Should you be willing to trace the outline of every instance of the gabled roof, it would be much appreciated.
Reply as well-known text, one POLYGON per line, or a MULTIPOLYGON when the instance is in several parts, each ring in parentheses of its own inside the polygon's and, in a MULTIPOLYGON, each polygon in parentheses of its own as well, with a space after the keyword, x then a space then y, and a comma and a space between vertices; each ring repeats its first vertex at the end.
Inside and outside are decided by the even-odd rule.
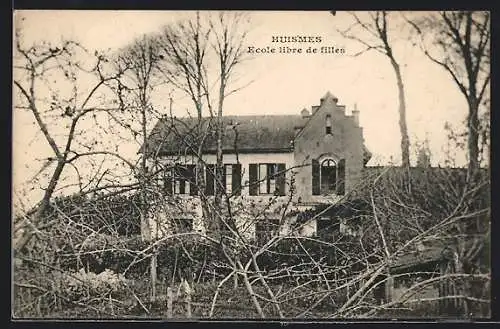
POLYGON ((445 261, 449 258, 449 251, 444 248, 434 247, 428 247, 421 251, 415 251, 403 254, 396 258, 396 259, 390 266, 390 272, 394 274, 410 270, 413 268, 427 264, 438 262, 445 261))
MULTIPOLYGON (((304 127, 314 115, 314 109, 320 106, 314 106, 312 115, 277 115, 223 116, 224 131, 222 141, 223 153, 259 153, 282 152, 293 152, 293 140, 297 138, 304 127)), ((140 152, 146 151, 149 156, 196 154, 200 145, 203 145, 202 153, 215 153, 217 144, 216 123, 216 118, 206 117, 201 119, 195 118, 186 118, 164 117, 158 121, 147 140, 145 147, 141 148, 140 152)), ((322 104, 329 102, 337 103, 338 99, 328 91, 321 100, 322 104)), ((372 157, 370 151, 363 144, 364 164, 372 157)))
POLYGON ((337 100, 338 102, 338 98, 335 96, 329 91, 327 91, 325 95, 320 99, 322 100, 331 99, 336 102, 337 100))
MULTIPOLYGON (((224 133, 222 143, 224 153, 239 152, 237 153, 254 152, 292 152, 296 129, 303 127, 307 119, 299 115, 262 115, 258 116, 223 116, 224 133)), ((201 122, 196 118, 168 118, 160 119, 148 137, 147 149, 148 153, 156 152, 160 155, 169 155, 191 153, 202 141, 198 129, 206 133, 204 153, 216 152, 216 118, 202 118, 201 122)))
MULTIPOLYGON (((297 134, 305 125, 310 118, 299 115, 245 115, 241 116, 223 116, 223 123, 224 127, 223 148, 223 153, 258 153, 281 152, 293 152, 293 142, 297 134)), ((178 155, 195 153, 203 138, 204 133, 198 134, 198 129, 206 133, 203 153, 216 153, 216 118, 205 117, 200 121, 196 118, 186 118, 164 117, 157 122, 150 135, 146 144, 146 151, 149 156, 155 155, 178 155)), ((364 158, 365 164, 371 157, 371 153, 363 144, 364 158)))

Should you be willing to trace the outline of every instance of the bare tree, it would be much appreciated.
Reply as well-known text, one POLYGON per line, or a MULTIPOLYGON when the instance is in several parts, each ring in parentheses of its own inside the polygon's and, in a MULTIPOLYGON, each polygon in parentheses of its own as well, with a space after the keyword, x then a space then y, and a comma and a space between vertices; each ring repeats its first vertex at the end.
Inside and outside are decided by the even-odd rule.
POLYGON ((141 187, 142 210, 141 221, 143 236, 146 240, 149 240, 149 230, 147 222, 148 212, 148 186, 152 186, 152 168, 148 168, 148 156, 153 155, 145 152, 149 131, 152 124, 161 117, 154 109, 152 102, 152 94, 154 90, 164 84, 163 80, 158 78, 159 72, 158 70, 160 63, 164 58, 158 45, 150 36, 144 35, 133 42, 125 48, 118 51, 116 61, 116 70, 123 73, 114 87, 121 104, 121 110, 133 116, 126 115, 122 118, 115 117, 116 120, 126 127, 131 130, 135 140, 141 148, 141 153, 139 179, 139 183, 141 187), (137 127, 132 127, 133 122, 138 123, 137 127), (138 119, 135 121, 135 114, 138 114, 138 119))
MULTIPOLYGON (((117 82, 116 90, 123 111, 133 116, 126 116, 123 121, 117 118, 125 127, 129 128, 140 146, 141 152, 139 176, 140 196, 139 206, 141 217, 141 235, 143 240, 151 242, 150 215, 150 209, 156 199, 161 201, 161 195, 155 187, 156 177, 161 174, 154 165, 148 166, 148 160, 154 164, 154 152, 147 152, 148 134, 152 124, 160 118, 152 103, 152 92, 164 84, 163 79, 159 79, 159 66, 164 57, 158 43, 148 35, 144 35, 133 42, 124 49, 118 52, 116 62, 117 72, 125 72, 117 82), (132 126, 134 122, 138 123, 137 132, 132 126), (139 116, 138 120, 134 120, 135 114, 139 116)), ((150 267, 152 294, 152 299, 156 299, 157 254, 153 251, 150 267)))
MULTIPOLYGON (((234 73, 235 67, 240 64, 243 59, 244 54, 244 43, 246 36, 246 31, 241 31, 240 25, 244 25, 245 16, 241 14, 230 15, 226 13, 222 12, 217 15, 218 17, 210 22, 215 39, 212 45, 219 63, 219 83, 217 103, 217 178, 221 183, 223 180, 222 174, 223 158, 223 144, 222 140, 224 131, 224 127, 222 119, 223 114, 224 102, 227 96, 231 94, 233 91, 228 90, 228 86, 234 73)), ((218 199, 222 197, 221 193, 216 193, 216 204, 220 203, 218 199)))
MULTIPOLYGON (((225 14, 204 22, 200 13, 195 18, 166 29, 158 43, 140 39, 122 52, 112 75, 105 75, 101 66, 96 67, 99 87, 111 88, 113 99, 120 104, 116 115, 108 108, 81 106, 68 107, 61 100, 54 111, 73 118, 88 109, 101 110, 133 136, 144 148, 139 168, 138 199, 133 195, 119 194, 95 195, 91 198, 72 197, 54 200, 52 192, 44 212, 53 225, 37 225, 36 229, 44 233, 45 239, 23 257, 15 279, 16 313, 28 316, 55 316, 63 310, 69 315, 126 317, 131 315, 164 316, 164 299, 143 303, 149 292, 144 286, 147 261, 162 251, 164 282, 173 287, 177 273, 187 272, 195 292, 193 313, 200 317, 288 317, 366 317, 404 310, 414 311, 414 304, 431 305, 428 309, 435 311, 434 302, 447 299, 467 300, 467 311, 478 313, 476 305, 489 305, 487 295, 490 279, 488 270, 478 258, 484 251, 489 233, 488 180, 464 189, 460 171, 418 169, 419 175, 412 176, 412 192, 400 184, 407 168, 384 168, 365 178, 338 202, 303 211, 293 209, 293 168, 286 168, 289 194, 252 198, 236 197, 223 189, 224 177, 216 175, 222 205, 207 201, 201 180, 195 183, 200 199, 173 195, 159 200, 173 214, 188 214, 200 200, 207 214, 221 221, 219 228, 226 228, 223 238, 177 227, 146 243, 134 237, 137 233, 128 231, 129 223, 123 228, 119 223, 144 219, 144 195, 153 189, 154 172, 150 172, 144 159, 156 153, 146 151, 148 125, 155 112, 152 106, 152 91, 165 81, 186 93, 196 107, 198 123, 191 132, 196 138, 186 138, 180 130, 181 149, 191 151, 200 166, 204 165, 203 141, 212 134, 217 142, 217 163, 221 165, 223 135, 221 128, 225 97, 236 90, 228 90, 235 68, 241 61, 241 41, 232 26, 240 21, 227 20, 225 14), (389 272, 401 258, 427 242, 452 249, 454 269, 440 272, 406 270, 396 276, 389 272), (377 300, 379 289, 396 278, 415 274, 428 275, 423 282, 413 282, 398 298, 377 300), (417 295, 420 288, 451 281, 457 289, 423 301, 417 295), (276 227, 265 232, 263 240, 247 234, 247 227, 277 218, 276 227), (318 228, 317 234, 303 235, 303 229, 323 217, 330 217, 329 228, 318 228), (242 284, 227 285, 233 277, 241 279, 242 284), (234 304, 244 310, 235 314, 234 304), (210 116, 203 121, 205 108, 210 116), (130 113, 139 118, 132 123, 130 113), (159 77, 152 73, 162 70, 159 77)), ((42 58, 59 59, 61 49, 29 50, 23 48, 18 69, 28 73, 16 79, 22 100, 19 106, 40 117, 43 109, 38 94, 30 91, 30 83, 37 86, 45 70, 54 67, 33 65, 42 58)), ((61 153, 61 167, 82 156, 104 153, 91 149, 87 153, 71 148, 66 157, 48 128, 43 132, 56 154, 61 153)), ((184 123, 172 115, 172 98, 169 122, 174 127, 184 123)), ((65 71, 69 67, 66 63, 55 68, 65 71)), ((186 159, 185 154, 179 156, 179 162, 186 159)), ((385 17, 379 16, 379 28, 385 17)), ((55 178, 57 186, 61 173, 55 178)), ((105 59, 98 56, 99 63, 105 59)))
POLYGON ((348 13, 353 17, 353 22, 346 30, 336 30, 345 38, 356 41, 365 48, 353 56, 358 56, 368 51, 374 50, 388 58, 395 74, 398 92, 399 112, 399 125, 401 136, 402 168, 410 168, 409 152, 410 142, 408 134, 406 115, 406 105, 404 83, 400 64, 396 58, 393 51, 393 44, 391 40, 390 28, 394 15, 385 11, 367 12, 365 19, 361 14, 355 13, 348 13))
MULTIPOLYGON (((210 34, 210 29, 202 25, 199 12, 195 20, 191 20, 184 22, 180 22, 175 26, 170 25, 163 28, 163 33, 158 37, 158 41, 167 56, 162 64, 161 69, 166 80, 170 83, 178 90, 189 96, 196 110, 196 115, 198 122, 196 129, 196 142, 197 146, 196 153, 198 159, 197 163, 196 176, 197 183, 199 187, 201 197, 203 197, 202 191, 205 185, 203 173, 204 167, 202 156, 206 138, 209 134, 210 125, 203 122, 204 108, 205 104, 204 99, 209 97, 205 91, 208 89, 206 56, 208 45, 208 38, 210 34)), ((204 215, 209 218, 209 210, 204 206, 204 215)))
MULTIPOLYGON (((97 53, 92 55, 76 42, 69 40, 57 45, 51 45, 44 42, 29 46, 23 45, 22 30, 18 26, 15 37, 14 74, 15 97, 14 106, 17 110, 27 110, 31 112, 38 128, 53 152, 53 156, 49 157, 40 172, 45 171, 55 165, 41 200, 25 222, 28 226, 22 238, 17 241, 16 250, 20 251, 37 231, 37 226, 41 221, 60 182, 64 170, 69 166, 74 169, 80 183, 76 183, 80 191, 92 189, 96 191, 100 189, 98 185, 104 182, 107 171, 97 171, 92 174, 89 182, 83 182, 76 163, 84 157, 110 156, 127 165, 131 169, 136 165, 116 153, 105 149, 100 151, 96 149, 97 142, 90 141, 79 128, 80 123, 92 113, 95 121, 99 113, 106 114, 118 109, 98 100, 103 96, 102 90, 106 88, 106 82, 116 79, 117 75, 106 75, 102 70, 102 66, 106 59, 97 53), (85 79, 91 84, 90 88, 82 87, 80 82, 85 79)), ((110 183, 107 187, 118 186, 110 183)))
MULTIPOLYGON (((230 83, 234 81, 236 67, 244 60, 244 51, 243 46, 246 36, 245 24, 247 17, 241 13, 230 13, 222 12, 215 14, 208 13, 204 14, 197 12, 196 17, 165 28, 160 38, 160 42, 166 54, 163 70, 167 81, 189 96, 195 106, 198 120, 198 149, 196 153, 198 159, 198 173, 202 172, 203 165, 202 156, 206 139, 215 129, 217 153, 217 161, 215 173, 216 181, 220 184, 223 180, 223 132, 224 128, 222 118, 225 99, 240 88, 229 89, 230 83), (208 115, 209 119, 208 123, 203 122, 203 117, 208 115), (215 126, 211 121, 215 117, 215 126), (214 108, 214 102, 216 106, 216 114, 214 108), (209 113, 204 110, 205 106, 209 113)), ((223 186, 219 184, 215 189, 215 204, 220 204, 222 197, 223 186)), ((207 223, 211 231, 217 231, 219 227, 211 227, 218 222, 210 219, 207 223)), ((198 179, 201 183, 203 179, 199 173, 198 179)))
POLYGON ((479 119, 479 110, 483 107, 489 112, 489 98, 488 94, 491 74, 490 69, 490 13, 485 11, 478 12, 466 11, 448 12, 432 13, 421 19, 406 19, 420 38, 425 55, 449 73, 454 82, 466 99, 468 108, 467 124, 468 136, 467 148, 468 152, 468 167, 469 177, 473 176, 477 171, 480 165, 479 158, 480 149, 479 142, 481 131, 481 123, 479 119))

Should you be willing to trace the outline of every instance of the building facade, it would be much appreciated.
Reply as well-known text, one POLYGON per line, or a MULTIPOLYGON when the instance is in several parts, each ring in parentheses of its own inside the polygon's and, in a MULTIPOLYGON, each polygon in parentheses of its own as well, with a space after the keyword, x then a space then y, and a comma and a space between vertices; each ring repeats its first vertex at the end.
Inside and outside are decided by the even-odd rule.
POLYGON ((297 115, 229 116, 223 116, 223 135, 222 142, 223 158, 222 181, 215 180, 217 134, 216 129, 216 118, 178 118, 166 117, 158 122, 150 135, 146 148, 149 158, 154 160, 150 166, 161 167, 164 172, 162 179, 165 194, 194 202, 201 197, 210 198, 218 191, 229 199, 263 204, 271 198, 291 201, 295 209, 322 203, 335 202, 358 184, 364 167, 372 154, 364 146, 362 129, 359 125, 359 112, 355 108, 350 115, 346 115, 346 107, 339 104, 336 97, 328 91, 311 110, 304 109, 297 115))

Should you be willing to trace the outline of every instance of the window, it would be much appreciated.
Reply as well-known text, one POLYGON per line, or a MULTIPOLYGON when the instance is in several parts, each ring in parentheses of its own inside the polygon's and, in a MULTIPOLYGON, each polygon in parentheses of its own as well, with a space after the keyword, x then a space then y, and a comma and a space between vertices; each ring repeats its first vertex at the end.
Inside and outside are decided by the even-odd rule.
POLYGON ((320 186, 322 194, 331 194, 336 192, 337 176, 337 167, 335 162, 331 159, 327 159, 322 161, 321 165, 320 178, 320 186))
POLYGON ((205 195, 213 196, 215 193, 215 189, 222 188, 224 192, 231 196, 232 195, 240 195, 241 191, 241 164, 224 164, 221 176, 224 180, 218 184, 215 173, 216 169, 216 164, 206 164, 206 170, 205 195))
POLYGON ((189 218, 175 218, 173 221, 173 229, 174 233, 178 234, 179 233, 187 233, 192 231, 193 229, 193 219, 189 218))
POLYGON ((231 164, 226 164, 224 165, 225 177, 225 189, 227 194, 231 194, 232 192, 232 169, 233 165, 231 164))
POLYGON ((277 168, 276 164, 259 164, 259 194, 274 194, 276 187, 276 176, 277 168))
POLYGON ((343 195, 345 192, 345 161, 343 158, 337 162, 332 159, 326 158, 320 164, 318 160, 312 160, 312 195, 329 195, 334 194, 343 195))
POLYGON ((340 233, 344 235, 355 236, 357 235, 357 231, 356 230, 353 226, 348 224, 348 220, 344 218, 340 220, 339 231, 340 233))
POLYGON ((196 181, 196 165, 187 165, 175 164, 174 166, 169 168, 165 170, 164 183, 164 190, 166 194, 182 194, 195 195, 197 194, 196 181))
POLYGON ((286 165, 282 163, 263 163, 259 164, 250 164, 249 168, 250 184, 250 195, 267 195, 271 194, 278 195, 285 195, 285 177, 286 165))
POLYGON ((328 113, 328 115, 326 115, 326 134, 332 134, 332 126, 331 117, 328 113))
POLYGON ((273 237, 279 234, 279 219, 266 219, 257 222, 255 227, 256 241, 257 245, 263 245, 269 241, 273 237))
POLYGON ((226 189, 225 188, 225 183, 224 179, 225 175, 224 170, 225 172, 225 166, 222 167, 222 172, 219 177, 222 177, 222 181, 220 182, 217 180, 218 178, 216 174, 217 168, 216 164, 208 164, 206 165, 205 188, 205 195, 210 196, 211 196, 215 195, 215 191, 222 190, 226 189))
POLYGON ((238 163, 236 164, 232 164, 231 167, 231 194, 234 195, 240 195, 241 193, 241 184, 242 174, 241 165, 242 164, 238 163))
POLYGON ((214 195, 215 189, 215 164, 207 164, 205 169, 206 173, 205 178, 205 195, 210 196, 214 195))
POLYGON ((317 236, 321 238, 323 240, 330 240, 333 238, 333 234, 336 224, 335 226, 335 222, 332 218, 326 217, 317 218, 316 225, 317 236))

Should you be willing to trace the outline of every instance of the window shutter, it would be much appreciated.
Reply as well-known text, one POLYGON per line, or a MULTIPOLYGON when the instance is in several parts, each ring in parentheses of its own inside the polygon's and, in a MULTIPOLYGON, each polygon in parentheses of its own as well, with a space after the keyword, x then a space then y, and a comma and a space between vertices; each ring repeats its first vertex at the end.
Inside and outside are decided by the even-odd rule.
POLYGON ((215 171, 215 165, 213 164, 207 164, 206 167, 206 177, 205 194, 208 196, 213 196, 214 194, 214 183, 215 179, 214 175, 215 171))
POLYGON ((197 195, 198 191, 197 185, 196 182, 196 165, 191 165, 193 164, 187 166, 187 173, 188 179, 190 186, 190 195, 197 195))
POLYGON ((279 196, 285 196, 286 180, 286 164, 282 163, 279 163, 277 167, 278 172, 277 179, 277 191, 279 196))
POLYGON ((164 170, 164 191, 166 195, 172 195, 172 169, 170 168, 168 168, 164 170))
POLYGON ((338 172, 337 179, 337 194, 340 195, 344 195, 345 191, 345 159, 341 159, 338 163, 338 169, 337 167, 338 172))
POLYGON ((232 165, 232 194, 235 195, 241 195, 241 164, 237 163, 232 165))
MULTIPOLYGON (((264 183, 266 188, 266 192, 264 193, 271 194, 276 194, 277 190, 276 181, 276 164, 267 164, 266 167, 266 172, 265 176, 266 178, 264 183), (271 183, 271 180, 273 180, 274 184, 271 183), (270 186, 273 185, 275 186, 270 186)), ((259 177, 261 181, 263 177, 259 177)))
POLYGON ((314 159, 312 161, 312 195, 320 195, 320 166, 318 160, 314 159))
POLYGON ((179 194, 185 194, 186 170, 187 171, 185 166, 183 165, 176 165, 175 168, 175 180, 179 182, 179 194))
POLYGON ((220 174, 218 175, 217 188, 220 189, 224 194, 226 191, 226 167, 223 163, 219 169, 220 174))
POLYGON ((258 190, 259 186, 258 181, 258 165, 256 164, 249 164, 249 194, 252 196, 258 195, 258 190))

